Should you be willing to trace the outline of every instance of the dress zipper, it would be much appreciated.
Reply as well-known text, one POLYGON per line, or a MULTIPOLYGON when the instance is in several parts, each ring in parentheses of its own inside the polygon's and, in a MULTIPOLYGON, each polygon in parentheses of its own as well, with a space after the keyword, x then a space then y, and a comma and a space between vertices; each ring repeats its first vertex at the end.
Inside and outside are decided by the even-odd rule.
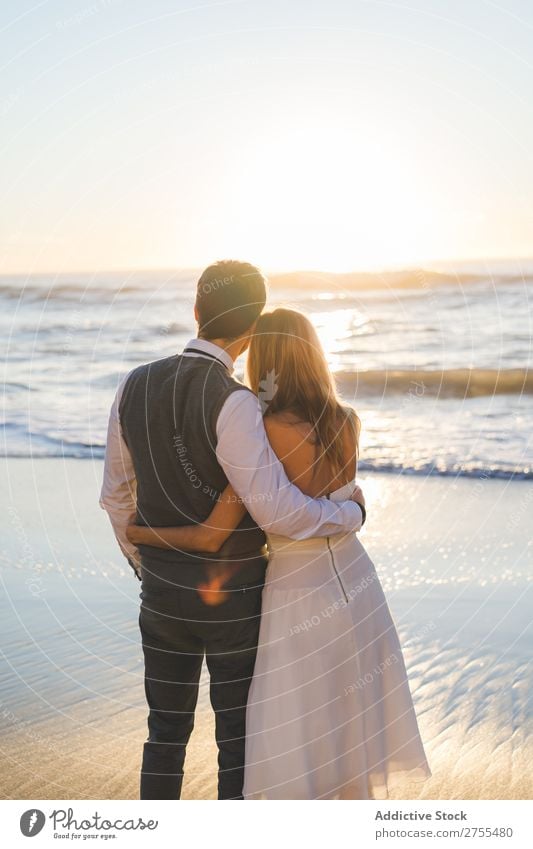
POLYGON ((329 535, 326 539, 327 545, 331 560, 331 563, 337 579, 340 586, 345 599, 346 603, 350 603, 347 595, 343 584, 336 566, 334 557, 333 552, 331 548, 329 535))
MULTIPOLYGON (((330 538, 329 535, 326 539, 327 545, 331 560, 331 563, 337 579, 340 586, 345 599, 346 603, 349 603, 349 600, 335 563, 333 552, 330 543, 330 538)), ((326 496, 329 501, 330 497, 329 492, 326 496)))

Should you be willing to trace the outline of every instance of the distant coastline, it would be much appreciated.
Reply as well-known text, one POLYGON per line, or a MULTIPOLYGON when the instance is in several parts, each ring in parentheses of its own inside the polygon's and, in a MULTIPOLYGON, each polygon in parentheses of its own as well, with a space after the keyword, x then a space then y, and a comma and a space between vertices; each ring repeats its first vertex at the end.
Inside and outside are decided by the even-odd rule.
MULTIPOLYGON (((489 279, 498 284, 523 282, 533 284, 533 257, 520 258, 475 260, 441 261, 396 268, 357 270, 346 272, 306 269, 285 271, 265 269, 271 287, 285 289, 299 288, 323 291, 330 289, 336 294, 343 288, 349 290, 426 289, 448 285, 460 286, 485 282, 489 279)), ((97 288, 100 280, 105 279, 108 290, 110 280, 115 279, 119 291, 129 291, 131 286, 145 287, 155 282, 169 282, 174 279, 196 281, 201 271, 200 267, 171 268, 70 270, 62 271, 17 271, 0 273, 0 293, 12 290, 14 295, 28 286, 47 283, 64 291, 65 281, 69 278, 78 288, 81 282, 97 288)))

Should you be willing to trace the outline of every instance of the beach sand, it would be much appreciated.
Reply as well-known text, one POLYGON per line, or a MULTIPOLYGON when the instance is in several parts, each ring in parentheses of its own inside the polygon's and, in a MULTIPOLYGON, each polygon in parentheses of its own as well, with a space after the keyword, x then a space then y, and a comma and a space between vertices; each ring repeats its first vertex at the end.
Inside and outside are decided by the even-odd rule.
MULTIPOLYGON (((141 652, 137 626, 139 584, 118 552, 105 514, 97 506, 103 462, 67 459, 3 459, 1 503, 4 530, 0 562, 2 580, 0 738, 3 763, 0 780, 2 798, 63 798, 128 799, 137 797, 139 760, 146 731, 141 652)), ((449 799, 532 798, 531 702, 526 671, 531 653, 531 521, 533 488, 528 482, 363 475, 369 518, 361 538, 375 562, 400 634, 415 703, 433 777, 423 785, 398 785, 396 799, 449 799)), ((216 755, 207 681, 203 675, 195 729, 187 756, 184 798, 207 799, 216 798, 216 755)))

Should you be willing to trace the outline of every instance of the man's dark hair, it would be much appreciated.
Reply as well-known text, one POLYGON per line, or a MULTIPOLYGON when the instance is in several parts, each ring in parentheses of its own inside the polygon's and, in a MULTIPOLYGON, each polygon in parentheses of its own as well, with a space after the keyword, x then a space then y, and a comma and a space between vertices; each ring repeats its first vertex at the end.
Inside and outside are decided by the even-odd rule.
POLYGON ((243 334, 261 314, 266 302, 266 281, 260 270, 252 264, 233 260, 221 260, 207 267, 200 277, 197 286, 196 306, 198 311, 199 333, 200 338, 209 339, 234 339, 243 334))

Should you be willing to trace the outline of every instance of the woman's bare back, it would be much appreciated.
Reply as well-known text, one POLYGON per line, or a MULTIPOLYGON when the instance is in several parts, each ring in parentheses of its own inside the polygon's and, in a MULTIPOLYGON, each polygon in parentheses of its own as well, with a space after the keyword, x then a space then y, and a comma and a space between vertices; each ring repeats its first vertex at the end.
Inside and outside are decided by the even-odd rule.
POLYGON ((313 429, 310 423, 301 421, 292 413, 284 412, 270 415, 264 418, 265 428, 270 442, 274 451, 282 463, 290 480, 306 494, 312 497, 323 496, 339 488, 355 478, 356 468, 356 445, 348 427, 343 424, 344 452, 344 468, 337 474, 333 473, 327 462, 320 462, 320 450, 313 437, 313 429))

